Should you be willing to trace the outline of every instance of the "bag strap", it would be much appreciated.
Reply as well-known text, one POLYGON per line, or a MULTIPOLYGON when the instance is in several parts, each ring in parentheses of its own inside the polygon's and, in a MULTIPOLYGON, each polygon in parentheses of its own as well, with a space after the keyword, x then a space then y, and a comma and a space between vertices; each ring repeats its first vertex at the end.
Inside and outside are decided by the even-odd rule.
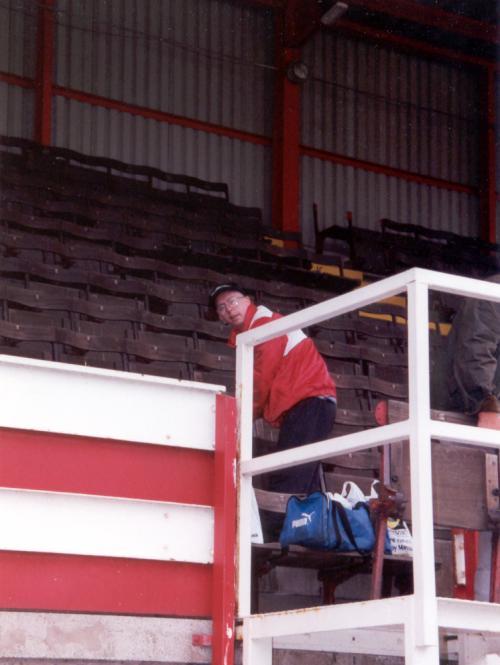
MULTIPOLYGON (((334 500, 333 504, 348 538, 350 542, 353 547, 361 556, 365 558, 369 556, 369 553, 365 551, 359 549, 350 524, 346 514, 346 509, 338 502, 334 500)), ((367 506, 361 502, 356 505, 365 509, 369 513, 367 506)))
POLYGON ((325 477, 325 473, 323 464, 320 460, 318 471, 320 484, 321 492, 325 494, 327 494, 326 484, 325 477))

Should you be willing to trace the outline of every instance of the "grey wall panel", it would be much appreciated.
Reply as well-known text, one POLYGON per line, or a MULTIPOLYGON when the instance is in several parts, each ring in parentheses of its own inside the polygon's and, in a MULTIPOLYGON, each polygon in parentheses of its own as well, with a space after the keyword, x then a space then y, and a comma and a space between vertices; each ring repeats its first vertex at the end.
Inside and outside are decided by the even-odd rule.
POLYGON ((500 77, 497 72, 495 83, 495 97, 496 105, 495 103, 496 119, 496 131, 495 135, 496 141, 496 192, 497 196, 496 207, 496 242, 500 244, 500 202, 499 198, 500 194, 500 77))
POLYGON ((31 139, 33 138, 34 118, 34 92, 12 85, 0 82, 0 134, 31 139))
POLYGON ((35 73, 36 47, 36 19, 37 3, 27 0, 2 0, 0 7, 0 70, 9 73, 33 78, 35 73))
POLYGON ((269 224, 271 167, 271 148, 217 135, 152 120, 57 97, 54 109, 55 145, 69 148, 89 154, 111 157, 133 164, 147 164, 171 172, 190 175, 211 181, 221 181, 228 184, 231 202, 240 205, 261 207, 265 212, 265 221, 269 224))
POLYGON ((272 33, 272 14, 268 11, 223 0, 117 0, 108 3, 98 0, 59 0, 57 19, 57 55, 56 84, 130 103, 251 132, 270 135, 272 126, 272 115, 269 110, 272 99, 273 65, 272 40, 264 38, 272 33))
POLYGON ((383 175, 304 156, 302 162, 301 216, 303 223, 303 239, 307 246, 314 247, 314 228, 312 218, 312 203, 317 203, 319 212, 318 219, 320 228, 336 225, 346 225, 346 211, 352 212, 354 225, 380 231, 379 220, 385 217, 405 223, 421 224, 429 228, 447 230, 467 236, 478 236, 478 200, 476 196, 418 184, 383 175))
POLYGON ((478 150, 478 94, 477 75, 474 70, 404 54, 387 48, 322 31, 309 41, 303 55, 311 70, 311 78, 304 84, 302 104, 303 110, 302 140, 305 145, 434 177, 473 185, 477 184, 478 150))

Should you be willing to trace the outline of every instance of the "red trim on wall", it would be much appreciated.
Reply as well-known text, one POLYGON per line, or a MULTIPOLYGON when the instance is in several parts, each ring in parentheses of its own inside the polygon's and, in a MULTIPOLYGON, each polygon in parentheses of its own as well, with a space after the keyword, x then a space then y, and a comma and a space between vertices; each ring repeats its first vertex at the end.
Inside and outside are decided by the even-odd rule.
POLYGON ((212 566, 173 562, 147 561, 143 560, 0 551, 0 605, 1 609, 95 612, 194 617, 210 617, 212 607, 212 566))
POLYGON ((173 124, 191 129, 207 132, 260 145, 271 145, 271 139, 265 136, 239 130, 228 127, 205 122, 191 118, 184 117, 161 111, 99 96, 91 93, 58 86, 54 86, 54 94, 69 99, 92 105, 140 116, 146 118, 173 124))
POLYGON ((52 99, 54 52, 54 0, 46 0, 38 7, 37 54, 37 65, 35 83, 35 140, 44 145, 50 145, 52 136, 52 99))
POLYGON ((14 488, 88 494, 205 505, 213 505, 213 453, 176 447, 141 444, 56 434, 7 429, 0 429, 0 486, 14 488))
POLYGON ((215 490, 214 503, 215 512, 214 535, 213 594, 213 617, 212 662, 227 665, 232 665, 234 660, 235 608, 236 582, 236 508, 237 504, 236 485, 236 399, 226 395, 216 395, 216 438, 214 486, 215 490))
POLYGON ((301 146, 301 151, 303 155, 336 163, 389 176, 398 178, 424 185, 432 186, 468 194, 477 194, 477 189, 468 185, 463 184, 423 175, 367 161, 356 159, 310 147, 305 146, 301 146))

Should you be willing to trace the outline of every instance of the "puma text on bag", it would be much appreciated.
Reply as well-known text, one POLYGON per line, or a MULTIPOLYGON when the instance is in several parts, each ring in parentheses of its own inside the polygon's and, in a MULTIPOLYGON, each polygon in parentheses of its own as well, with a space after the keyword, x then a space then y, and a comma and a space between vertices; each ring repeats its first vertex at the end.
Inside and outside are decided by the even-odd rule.
POLYGON ((332 521, 333 515, 331 508, 332 500, 328 493, 315 492, 302 499, 293 495, 288 501, 285 517, 280 537, 280 544, 284 547, 293 544, 300 545, 314 549, 325 550, 334 548, 336 543, 334 526, 332 521))

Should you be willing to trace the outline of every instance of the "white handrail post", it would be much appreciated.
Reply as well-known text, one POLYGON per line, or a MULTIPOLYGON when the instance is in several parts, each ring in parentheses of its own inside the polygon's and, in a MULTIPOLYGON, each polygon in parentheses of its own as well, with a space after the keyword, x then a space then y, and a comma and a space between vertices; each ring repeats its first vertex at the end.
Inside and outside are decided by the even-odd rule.
MULTIPOLYGON (((413 655, 410 662, 431 665, 439 665, 439 648, 437 602, 435 582, 435 570, 431 458, 429 363, 429 333, 428 288, 426 284, 419 280, 419 271, 416 270, 416 280, 408 285, 408 352, 409 386, 410 458, 412 519, 414 538, 413 571, 414 587, 414 608, 412 620, 413 624, 405 637, 407 641, 413 642, 413 655)), ((406 649, 407 657, 411 651, 411 647, 406 649)))
MULTIPOLYGON (((241 466, 237 471, 239 478, 239 492, 238 547, 239 551, 238 566, 238 616, 243 617, 250 615, 251 607, 251 534, 252 476, 240 473, 241 466)), ((236 351, 236 392, 239 408, 239 441, 240 463, 252 459, 253 427, 253 347, 244 343, 238 343, 236 351)))
POLYGON ((245 620, 243 624, 243 628, 242 632, 244 648, 243 649, 243 665, 272 665, 272 638, 264 638, 256 639, 252 637, 252 625, 250 620, 245 620))

